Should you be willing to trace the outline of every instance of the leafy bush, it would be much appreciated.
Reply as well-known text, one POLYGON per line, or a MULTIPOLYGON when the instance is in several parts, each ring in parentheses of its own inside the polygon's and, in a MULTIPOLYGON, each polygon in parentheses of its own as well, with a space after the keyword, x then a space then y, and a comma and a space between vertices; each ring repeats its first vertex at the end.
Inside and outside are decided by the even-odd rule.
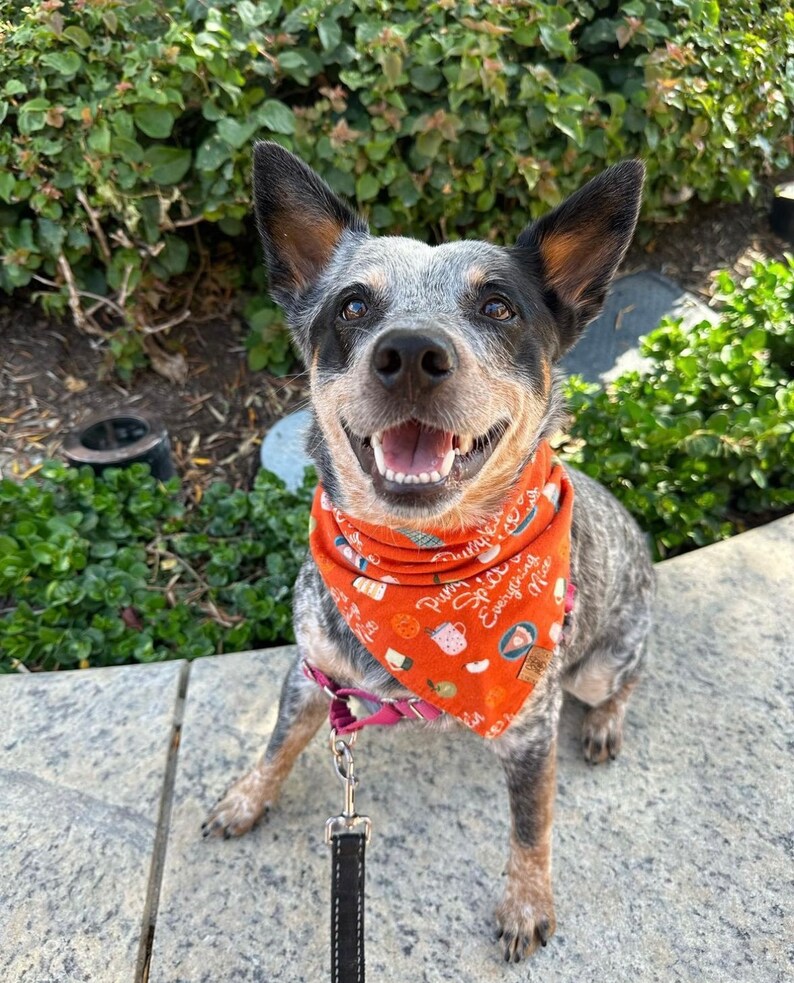
MULTIPOLYGON (((708 0, 560 0, 554 4, 525 0, 491 4, 445 0, 216 0, 132 0, 3 0, 0 11, 0 287, 52 285, 44 299, 51 309, 80 311, 104 298, 102 329, 125 322, 137 329, 115 340, 116 355, 130 371, 149 329, 184 315, 194 282, 165 290, 165 282, 195 268, 201 252, 203 285, 224 272, 235 284, 252 263, 248 181, 251 142, 258 137, 274 137, 302 154, 338 191, 355 199, 377 229, 441 239, 472 235, 510 237, 531 216, 555 203, 607 163, 635 153, 648 159, 648 215, 668 211, 691 196, 737 198, 756 189, 758 175, 791 161, 790 107, 794 99, 794 14, 785 0, 731 4, 708 0), (230 261, 187 234, 211 226, 235 240, 230 261)), ((251 313, 254 330, 249 345, 252 364, 285 366, 285 340, 273 318, 260 303, 251 313)))
POLYGON ((794 260, 756 265, 752 275, 740 286, 724 272, 717 280, 725 304, 719 323, 704 322, 686 331, 679 320, 667 320, 645 339, 641 351, 653 361, 648 374, 626 373, 603 392, 574 378, 568 382, 568 395, 573 417, 565 458, 609 487, 650 534, 658 557, 669 556, 728 537, 746 528, 747 523, 763 521, 794 506, 794 260))
POLYGON ((0 672, 12 670, 19 662, 41 670, 195 657, 291 640, 291 589, 307 545, 309 500, 315 479, 311 472, 299 494, 289 493, 277 477, 261 471, 252 492, 233 491, 223 483, 212 484, 197 507, 186 509, 178 500, 178 480, 164 485, 152 478, 146 465, 107 471, 99 478, 88 468, 72 469, 50 461, 36 478, 20 484, 0 480, 0 672))

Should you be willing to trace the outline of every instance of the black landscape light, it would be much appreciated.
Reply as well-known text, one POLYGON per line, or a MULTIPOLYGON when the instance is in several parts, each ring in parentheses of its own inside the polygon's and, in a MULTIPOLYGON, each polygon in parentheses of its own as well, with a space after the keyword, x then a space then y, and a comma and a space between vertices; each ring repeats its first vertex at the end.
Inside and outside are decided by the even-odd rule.
POLYGON ((98 473, 109 467, 127 467, 134 463, 141 462, 149 464, 153 476, 164 481, 174 476, 175 472, 171 456, 168 434, 161 421, 145 413, 126 409, 120 409, 115 411, 94 414, 68 436, 64 443, 64 453, 69 463, 76 466, 89 465, 98 473))
POLYGON ((794 182, 786 182, 775 187, 770 216, 770 223, 774 232, 790 244, 794 246, 794 182))

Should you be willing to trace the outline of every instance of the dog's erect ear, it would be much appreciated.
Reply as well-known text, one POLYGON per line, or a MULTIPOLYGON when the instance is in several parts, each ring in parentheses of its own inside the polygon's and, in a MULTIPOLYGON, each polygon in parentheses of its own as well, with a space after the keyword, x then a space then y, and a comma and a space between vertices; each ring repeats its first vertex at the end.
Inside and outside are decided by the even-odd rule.
POLYGON ((645 170, 642 161, 632 160, 612 166, 588 183, 551 212, 528 227, 517 240, 517 250, 531 252, 532 265, 538 267, 547 299, 557 317, 560 334, 559 357, 572 346, 585 326, 600 312, 610 283, 630 243, 638 216, 645 170))
POLYGON ((346 229, 364 235, 367 231, 366 223, 342 201, 307 164, 278 144, 271 142, 258 142, 253 149, 253 183, 255 211, 269 273, 270 290, 276 300, 287 307, 308 287, 314 282, 327 266, 346 229))

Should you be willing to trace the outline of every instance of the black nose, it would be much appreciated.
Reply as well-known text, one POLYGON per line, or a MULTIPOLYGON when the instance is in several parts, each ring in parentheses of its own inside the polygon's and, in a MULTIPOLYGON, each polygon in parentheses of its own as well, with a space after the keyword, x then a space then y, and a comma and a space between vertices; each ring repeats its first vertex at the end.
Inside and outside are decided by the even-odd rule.
POLYGON ((373 373, 384 387, 391 390, 399 386, 405 386, 411 394, 437 387, 453 375, 458 365, 457 353, 450 339, 440 335, 432 335, 410 330, 394 329, 383 334, 378 340, 373 351, 372 362, 373 373))

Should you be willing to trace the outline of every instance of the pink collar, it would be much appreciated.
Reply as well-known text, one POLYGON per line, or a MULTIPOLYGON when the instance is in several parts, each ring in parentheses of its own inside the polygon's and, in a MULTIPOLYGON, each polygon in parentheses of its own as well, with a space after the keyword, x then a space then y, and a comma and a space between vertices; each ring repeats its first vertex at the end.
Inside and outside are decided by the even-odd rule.
POLYGON ((341 687, 304 659, 302 666, 303 671, 306 677, 322 688, 331 699, 329 717, 332 729, 340 735, 356 732, 365 726, 374 725, 391 726, 406 719, 433 720, 442 715, 442 711, 424 700, 414 697, 406 699, 392 699, 382 698, 361 689, 341 687), (349 703, 351 697, 379 707, 376 711, 367 717, 358 718, 354 716, 349 703))
MULTIPOLYGON (((302 665, 303 674, 322 689, 331 699, 329 717, 332 729, 339 735, 355 732, 369 725, 391 726, 407 719, 431 721, 442 715, 443 711, 417 696, 406 699, 394 699, 382 698, 361 689, 341 687, 304 659, 302 665), (361 718, 355 717, 350 707, 351 698, 375 705, 379 708, 369 716, 361 718)), ((569 582, 565 600, 565 612, 568 616, 575 606, 576 586, 569 582)))

